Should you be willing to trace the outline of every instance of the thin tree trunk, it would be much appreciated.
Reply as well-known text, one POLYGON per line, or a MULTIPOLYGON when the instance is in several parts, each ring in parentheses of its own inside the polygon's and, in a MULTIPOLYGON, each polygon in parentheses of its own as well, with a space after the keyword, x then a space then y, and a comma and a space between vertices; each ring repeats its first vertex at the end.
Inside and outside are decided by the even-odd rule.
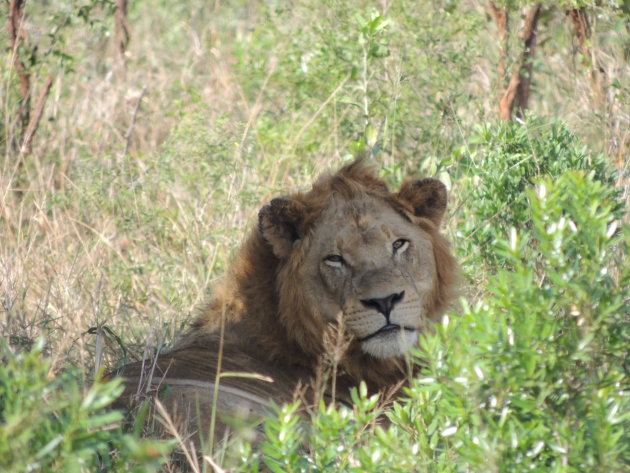
POLYGON ((20 149, 20 161, 32 151, 32 140, 38 128, 52 84, 52 77, 47 76, 45 80, 35 106, 34 112, 30 119, 25 132, 22 145, 20 149))
POLYGON ((580 8, 568 10, 567 13, 572 23, 574 35, 576 39, 578 49, 583 58, 582 61, 585 66, 589 68, 590 72, 590 84, 594 103, 597 107, 601 106, 604 100, 604 86, 603 84, 606 72, 604 68, 594 59, 593 54, 588 44, 591 38, 591 28, 586 9, 580 8))
POLYGON ((521 58, 520 77, 520 81, 517 93, 518 113, 521 117, 527 108, 530 94, 531 80, 536 42, 537 24, 542 4, 538 3, 531 8, 526 17, 522 37, 524 46, 521 58))
POLYGON ((491 0, 488 3, 492 17, 497 24, 500 48, 497 68, 498 82, 497 90, 501 90, 505 81, 507 80, 506 73, 506 66, 505 64, 508 53, 508 43, 509 15, 507 9, 499 9, 491 0))
POLYGON ((16 144, 22 136, 23 137, 29 122, 30 106, 31 77, 20 57, 19 48, 25 37, 23 28, 24 16, 24 0, 11 0, 9 4, 9 13, 7 18, 7 22, 9 37, 9 46, 11 51, 13 66, 19 82, 19 90, 20 100, 18 112, 18 122, 20 126, 19 136, 15 142, 16 144))
POLYGON ((541 8, 541 3, 534 4, 525 17, 522 34, 523 47, 518 59, 514 65, 508 81, 505 63, 508 53, 507 48, 509 33, 509 13, 507 9, 498 8, 491 0, 488 4, 492 17, 497 24, 499 36, 500 46, 498 66, 499 84, 499 116, 501 120, 508 121, 512 119, 514 108, 517 107, 520 116, 528 106, 531 85, 532 63, 536 42, 537 24, 541 8))
POLYGON ((128 0, 116 0, 115 23, 115 45, 118 55, 118 59, 123 76, 125 75, 126 69, 126 56, 125 56, 130 39, 130 30, 127 15, 127 10, 128 0))
MULTIPOLYGON (((14 173, 16 180, 19 180, 26 156, 31 153, 33 140, 38 129, 51 88, 53 80, 51 76, 46 77, 43 83, 34 108, 31 109, 33 83, 30 71, 22 59, 24 53, 20 47, 26 43, 26 35, 23 27, 25 19, 24 7, 27 0, 10 0, 8 3, 9 9, 7 21, 9 45, 12 56, 12 65, 18 80, 19 104, 17 110, 17 120, 18 128, 14 132, 10 141, 10 151, 17 154, 17 159, 14 166, 14 173)), ((32 57, 29 66, 36 64, 32 57)))

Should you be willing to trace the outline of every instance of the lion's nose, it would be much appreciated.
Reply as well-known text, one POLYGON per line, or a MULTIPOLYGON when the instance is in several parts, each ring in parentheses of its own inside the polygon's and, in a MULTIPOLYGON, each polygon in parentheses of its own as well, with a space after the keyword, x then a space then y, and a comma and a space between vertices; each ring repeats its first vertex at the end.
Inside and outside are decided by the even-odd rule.
POLYGON ((395 305, 403 299, 404 295, 404 290, 403 292, 390 294, 390 295, 383 298, 377 298, 365 300, 360 300, 363 305, 369 308, 373 308, 384 315, 389 321, 389 316, 391 311, 395 305))

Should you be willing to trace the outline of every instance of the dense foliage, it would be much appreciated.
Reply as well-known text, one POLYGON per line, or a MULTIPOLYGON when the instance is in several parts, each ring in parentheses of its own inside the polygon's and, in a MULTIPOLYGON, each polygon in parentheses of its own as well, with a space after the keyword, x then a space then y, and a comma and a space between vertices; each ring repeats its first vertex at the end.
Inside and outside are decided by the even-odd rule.
POLYGON ((611 186, 614 182, 614 175, 607 171, 607 162, 603 156, 591 154, 567 128, 563 123, 555 121, 549 123, 537 118, 531 118, 526 121, 481 125, 471 137, 465 152, 458 155, 457 159, 464 179, 471 179, 462 190, 465 199, 470 201, 462 215, 462 221, 458 228, 462 254, 469 256, 467 264, 485 265, 489 270, 507 263, 502 253, 497 251, 497 243, 511 228, 526 229, 532 225, 531 201, 527 193, 535 181, 545 177, 554 180, 570 169, 591 170, 596 178, 611 186), (465 218, 472 211, 475 218, 465 218))
POLYGON ((123 433, 121 425, 123 418, 122 412, 112 410, 108 407, 122 392, 122 379, 107 382, 97 381, 88 389, 83 387, 79 373, 71 369, 58 373, 51 372, 52 362, 42 352, 44 343, 40 341, 30 351, 16 354, 8 348, 5 342, 0 343, 0 444, 0 470, 7 473, 19 473, 28 471, 49 472, 117 471, 134 472, 144 472, 157 471, 164 462, 164 455, 169 449, 166 443, 141 439, 136 435, 123 433))

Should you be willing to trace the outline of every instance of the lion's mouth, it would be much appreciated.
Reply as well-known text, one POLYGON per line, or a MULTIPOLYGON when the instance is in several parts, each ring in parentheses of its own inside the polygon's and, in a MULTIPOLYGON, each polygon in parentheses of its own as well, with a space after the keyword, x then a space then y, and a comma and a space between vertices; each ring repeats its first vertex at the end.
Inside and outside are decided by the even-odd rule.
POLYGON ((375 332, 359 340, 360 342, 364 342, 372 338, 390 333, 396 331, 407 331, 414 332, 415 330, 411 328, 406 327, 402 327, 396 324, 387 324, 375 332))

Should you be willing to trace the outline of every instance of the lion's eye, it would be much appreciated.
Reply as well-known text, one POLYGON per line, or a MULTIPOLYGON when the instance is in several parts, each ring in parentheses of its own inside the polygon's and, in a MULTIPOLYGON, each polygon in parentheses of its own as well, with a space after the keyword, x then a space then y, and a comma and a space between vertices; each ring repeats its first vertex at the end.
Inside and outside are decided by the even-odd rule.
POLYGON ((394 253, 401 253, 406 250, 409 244, 409 241, 405 239, 399 239, 395 241, 394 241, 392 245, 394 253))
POLYGON ((342 256, 336 254, 332 254, 327 256, 324 258, 324 263, 330 266, 335 267, 341 267, 345 262, 342 256))

